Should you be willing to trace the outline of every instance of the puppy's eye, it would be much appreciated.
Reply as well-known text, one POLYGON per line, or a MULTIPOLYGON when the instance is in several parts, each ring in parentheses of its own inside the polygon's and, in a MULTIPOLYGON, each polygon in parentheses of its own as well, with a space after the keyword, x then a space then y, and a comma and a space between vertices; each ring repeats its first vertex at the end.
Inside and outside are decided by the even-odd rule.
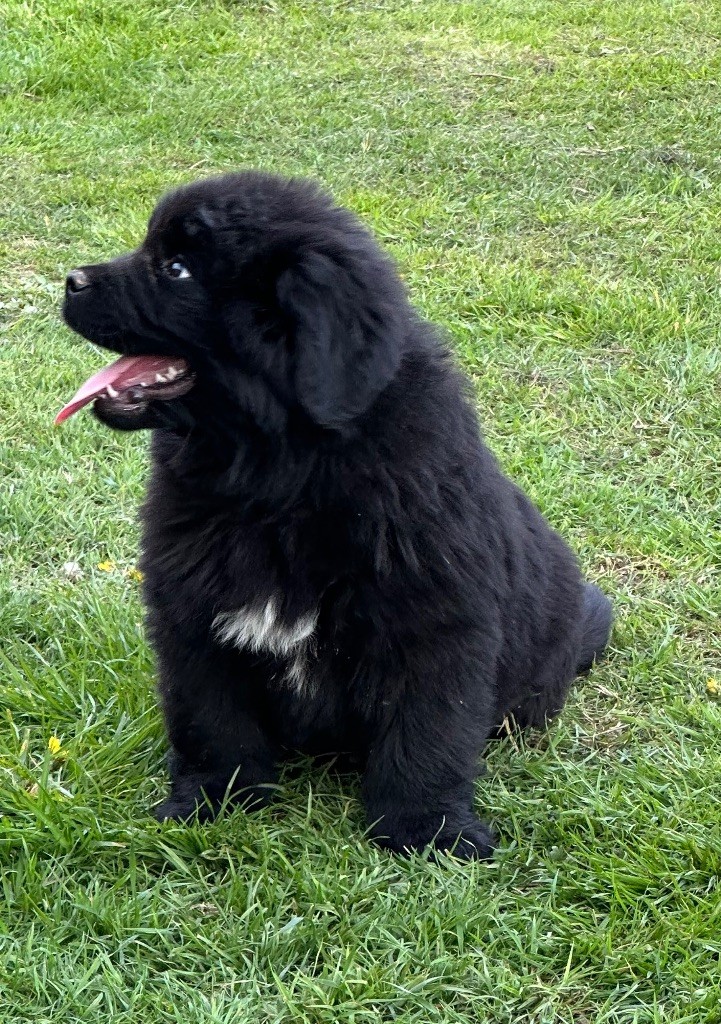
POLYGON ((191 273, 182 261, 178 259, 174 259, 167 262, 165 266, 166 273, 172 278, 177 279, 183 279, 191 277, 191 273))

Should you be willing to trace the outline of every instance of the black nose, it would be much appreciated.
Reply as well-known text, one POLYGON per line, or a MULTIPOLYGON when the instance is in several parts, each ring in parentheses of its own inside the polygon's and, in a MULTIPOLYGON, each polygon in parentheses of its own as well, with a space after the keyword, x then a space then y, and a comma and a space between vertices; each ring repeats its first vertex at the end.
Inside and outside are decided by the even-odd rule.
POLYGON ((79 292, 90 285, 90 281, 86 273, 82 270, 73 270, 68 275, 66 279, 66 289, 68 293, 74 293, 79 292))

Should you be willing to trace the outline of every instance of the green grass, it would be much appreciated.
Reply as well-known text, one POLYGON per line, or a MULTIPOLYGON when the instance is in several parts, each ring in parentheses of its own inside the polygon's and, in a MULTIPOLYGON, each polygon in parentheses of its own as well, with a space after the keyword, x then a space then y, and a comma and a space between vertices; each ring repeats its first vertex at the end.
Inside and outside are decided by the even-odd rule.
POLYGON ((721 172, 717 139, 721 113, 721 2, 669 0, 532 0, 276 3, 187 0, 5 0, 0 6, 0 868, 0 1022, 269 1022, 562 1022, 721 1022, 721 702, 706 689, 709 677, 720 678, 721 172), (158 194, 178 182, 239 165, 316 175, 363 215, 400 262, 416 304, 446 329, 475 383, 488 437, 505 465, 577 549, 585 569, 614 596, 618 614, 611 658, 577 689, 561 719, 548 733, 495 745, 477 789, 478 810, 500 830, 502 848, 494 864, 470 866, 391 860, 365 843, 357 785, 302 764, 284 779, 278 805, 251 817, 237 812, 207 827, 156 826, 146 811, 164 792, 163 741, 133 568, 147 439, 106 433, 86 415, 55 431, 51 417, 99 359, 58 322, 58 300, 65 270, 135 244, 158 194))

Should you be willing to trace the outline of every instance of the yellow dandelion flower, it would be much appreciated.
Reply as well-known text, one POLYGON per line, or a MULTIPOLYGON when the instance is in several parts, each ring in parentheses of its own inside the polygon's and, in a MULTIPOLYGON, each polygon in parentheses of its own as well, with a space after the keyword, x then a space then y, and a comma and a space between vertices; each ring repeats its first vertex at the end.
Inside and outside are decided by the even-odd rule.
POLYGON ((109 560, 105 560, 107 561, 99 562, 97 568, 104 572, 111 572, 115 570, 116 566, 114 562, 109 560))
POLYGON ((48 741, 48 749, 54 756, 59 754, 61 750, 62 745, 60 740, 55 736, 51 736, 48 741))
POLYGON ((709 678, 706 683, 706 689, 708 694, 714 696, 718 695, 721 691, 721 684, 714 678, 709 678))
POLYGON ((143 578, 142 572, 136 568, 132 567, 127 570, 127 577, 136 582, 142 582, 143 578))

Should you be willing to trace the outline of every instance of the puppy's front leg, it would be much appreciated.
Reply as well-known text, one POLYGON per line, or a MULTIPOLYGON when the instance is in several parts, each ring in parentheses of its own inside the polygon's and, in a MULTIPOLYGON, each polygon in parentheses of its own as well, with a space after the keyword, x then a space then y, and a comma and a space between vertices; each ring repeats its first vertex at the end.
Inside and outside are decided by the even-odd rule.
POLYGON ((478 772, 480 754, 488 732, 485 709, 470 706, 471 701, 450 693, 440 682, 435 692, 419 694, 409 685, 389 714, 381 738, 371 749, 364 779, 364 800, 372 837, 381 846, 400 854, 430 846, 464 859, 490 857, 494 843, 493 833, 472 813, 473 781, 478 772))
POLYGON ((260 724, 253 705, 253 697, 261 683, 258 665, 238 652, 228 652, 209 642, 194 641, 189 636, 154 624, 152 628, 158 659, 160 695, 171 749, 169 756, 171 790, 169 798, 153 811, 159 819, 186 819, 196 812, 200 818, 209 818, 226 798, 253 808, 267 803, 278 776, 276 764, 278 751, 260 724))

